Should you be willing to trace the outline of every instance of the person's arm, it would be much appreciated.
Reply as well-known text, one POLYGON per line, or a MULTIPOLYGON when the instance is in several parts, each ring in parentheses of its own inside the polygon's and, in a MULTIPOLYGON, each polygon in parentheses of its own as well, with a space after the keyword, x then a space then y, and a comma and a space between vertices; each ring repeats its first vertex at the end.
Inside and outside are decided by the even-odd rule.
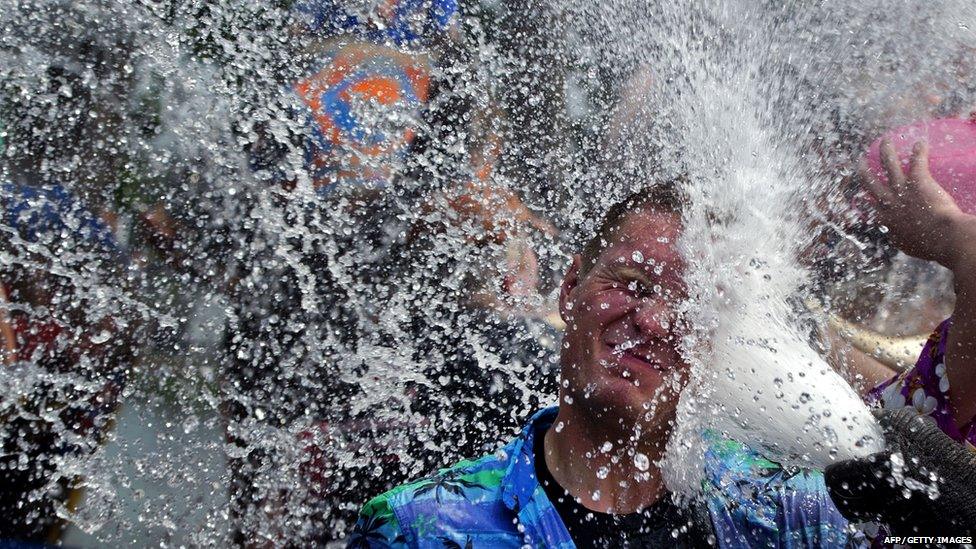
POLYGON ((827 356, 828 363, 846 379, 861 395, 865 395, 877 386, 890 379, 895 375, 895 371, 873 357, 855 347, 834 329, 828 328, 826 333, 830 346, 830 350, 827 356))
POLYGON ((11 364, 16 360, 17 352, 16 338, 10 323, 7 311, 7 306, 8 300, 2 283, 0 283, 0 364, 11 364))
POLYGON ((976 416, 976 216, 967 216, 966 220, 960 223, 959 238, 969 244, 955 261, 953 269, 956 300, 952 323, 948 334, 946 352, 946 366, 950 389, 950 405, 958 427, 968 425, 976 416))
POLYGON ((838 462, 825 468, 824 479, 831 499, 845 517, 853 521, 880 521, 888 525, 895 536, 930 535, 935 532, 961 536, 976 534, 976 453, 963 447, 947 436, 933 422, 925 420, 911 409, 875 411, 884 432, 887 445, 884 451, 870 456, 838 462))
POLYGON ((923 259, 935 261, 952 270, 955 282, 956 304, 947 342, 946 362, 950 409, 957 426, 966 426, 976 415, 976 216, 965 214, 932 177, 928 165, 928 146, 923 142, 916 144, 907 175, 903 172, 896 152, 889 140, 881 145, 881 158, 888 180, 887 186, 867 169, 862 169, 862 177, 870 193, 875 196, 879 221, 886 227, 893 243, 906 254, 923 259))

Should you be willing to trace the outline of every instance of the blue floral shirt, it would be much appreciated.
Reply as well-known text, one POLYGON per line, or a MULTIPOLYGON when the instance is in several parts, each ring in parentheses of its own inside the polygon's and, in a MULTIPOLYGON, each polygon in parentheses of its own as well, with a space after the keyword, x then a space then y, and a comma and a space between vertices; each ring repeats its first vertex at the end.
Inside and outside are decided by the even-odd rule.
MULTIPOLYGON (((543 434, 555 419, 558 409, 552 406, 535 414, 519 436, 495 453, 473 461, 464 461, 433 476, 397 487, 365 504, 360 519, 348 540, 348 547, 476 548, 481 547, 575 547, 567 529, 536 478, 533 445, 534 437, 543 434)), ((821 472, 785 468, 762 457, 737 442, 709 435, 705 463, 704 495, 719 547, 835 547, 855 543, 848 524, 829 499, 821 472)))

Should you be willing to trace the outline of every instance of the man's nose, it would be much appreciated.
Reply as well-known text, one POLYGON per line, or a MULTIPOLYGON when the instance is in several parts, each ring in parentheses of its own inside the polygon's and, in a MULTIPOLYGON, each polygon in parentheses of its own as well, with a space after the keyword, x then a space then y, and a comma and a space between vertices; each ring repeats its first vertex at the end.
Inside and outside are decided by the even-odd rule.
POLYGON ((675 315, 671 306, 662 300, 647 300, 639 305, 635 311, 633 317, 634 322, 639 331, 643 334, 658 337, 664 337, 670 334, 675 320, 675 315))

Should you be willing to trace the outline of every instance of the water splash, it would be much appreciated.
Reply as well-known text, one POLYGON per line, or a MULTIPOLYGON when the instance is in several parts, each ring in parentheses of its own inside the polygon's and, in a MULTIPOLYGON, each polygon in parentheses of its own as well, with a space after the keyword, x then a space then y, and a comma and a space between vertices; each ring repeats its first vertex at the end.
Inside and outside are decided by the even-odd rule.
MULTIPOLYGON (((826 213, 823 205, 839 194, 838 178, 828 170, 844 163, 852 135, 838 115, 857 118, 856 126, 892 120, 875 112, 901 90, 918 89, 927 77, 951 82, 951 60, 963 50, 968 33, 957 33, 956 21, 973 16, 972 7, 943 5, 920 14, 904 5, 877 18, 873 7, 784 5, 778 10, 759 2, 734 2, 713 6, 668 5, 651 7, 621 2, 582 8, 583 20, 626 37, 606 45, 615 67, 644 66, 624 90, 624 101, 611 128, 610 163, 631 170, 628 182, 667 180, 666 174, 687 174, 691 208, 686 211, 682 247, 691 269, 692 296, 685 310, 698 332, 686 338, 685 350, 696 366, 691 386, 682 396, 676 436, 672 437, 666 467, 672 489, 694 491, 699 485, 702 446, 697 433, 710 428, 759 448, 785 463, 820 468, 832 462, 880 450, 881 432, 853 389, 810 344, 809 314, 801 307, 813 284, 810 268, 798 260, 819 238, 814 221, 826 213), (920 70, 868 91, 851 77, 857 71, 882 72, 853 60, 869 58, 874 50, 920 70), (932 30, 919 42, 918 27, 932 30), (925 54, 907 50, 906 40, 925 54)), ((949 92, 956 100, 966 94, 956 87, 949 92)))
MULTIPOLYGON (((675 487, 689 484, 696 430, 706 426, 727 431, 796 463, 819 464, 871 449, 878 440, 855 396, 812 349, 801 298, 822 292, 818 273, 796 259, 819 237, 821 220, 843 232, 848 206, 839 178, 878 129, 925 115, 951 113, 973 103, 971 55, 976 18, 972 2, 838 2, 820 5, 739 0, 708 7, 696 2, 554 2, 528 7, 514 1, 466 5, 458 28, 437 51, 432 77, 440 88, 418 120, 411 154, 393 167, 388 192, 364 196, 348 188, 323 198, 306 166, 306 143, 313 133, 289 84, 308 75, 328 41, 301 32, 300 19, 282 3, 137 1, 29 2, 0 1, 0 83, 3 89, 4 179, 32 185, 57 181, 81 197, 92 211, 115 210, 117 238, 133 253, 122 282, 87 271, 64 254, 13 235, 0 251, 0 273, 41 272, 68 281, 58 303, 86 303, 93 323, 107 316, 133 332, 137 356, 125 363, 124 406, 166 409, 148 436, 171 441, 209 423, 209 438, 187 439, 182 452, 122 439, 103 451, 52 415, 44 419, 86 449, 57 459, 41 493, 80 477, 91 495, 71 520, 109 544, 148 524, 201 545, 228 542, 227 523, 248 540, 309 542, 340 538, 361 502, 396 481, 494 448, 536 407, 553 398, 557 337, 543 320, 568 256, 610 204, 646 182, 686 173, 692 200, 681 245, 694 268, 687 314, 700 328, 685 345, 696 363, 696 392, 686 392, 673 452, 675 487), (484 173, 491 186, 510 191, 560 230, 523 229, 514 248, 499 238, 500 228, 527 224, 525 211, 488 222, 449 208, 484 173), (217 502, 203 519, 176 512, 176 495, 156 501, 118 495, 114 488, 142 478, 194 488, 217 502), (536 252, 540 288, 530 296, 504 295, 512 249, 536 252), (176 221, 164 256, 140 228, 144 216, 163 211, 176 221), (184 456, 217 455, 229 466, 217 480, 186 468, 184 456), (126 468, 128 452, 142 456, 136 471, 126 468)), ((4 370, 4 386, 24 397, 46 382, 72 387, 85 396, 69 395, 80 407, 107 377, 94 367, 94 380, 71 371, 4 370)), ((18 298, 17 312, 57 318, 73 330, 58 339, 67 348, 80 341, 81 322, 18 298)), ((364 109, 377 127, 390 127, 399 110, 364 109)), ((838 265, 859 254, 839 247, 815 250, 838 265)))

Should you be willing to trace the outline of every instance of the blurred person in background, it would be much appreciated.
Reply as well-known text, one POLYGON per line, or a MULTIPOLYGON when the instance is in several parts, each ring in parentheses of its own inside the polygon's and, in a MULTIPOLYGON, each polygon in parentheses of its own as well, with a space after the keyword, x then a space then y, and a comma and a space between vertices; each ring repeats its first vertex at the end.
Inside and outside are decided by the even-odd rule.
MULTIPOLYGON (((2 378, 4 387, 0 399, 0 441, 4 447, 0 465, 0 539, 30 543, 56 543, 62 533, 64 512, 70 513, 79 502, 82 479, 67 471, 100 447, 111 428, 120 395, 129 373, 134 352, 132 342, 133 324, 115 309, 128 278, 126 255, 116 241, 109 225, 69 188, 43 172, 15 170, 0 188, 0 247, 7 255, 0 267, 0 333, 3 343, 2 378)), ((24 136, 15 129, 6 135, 16 143, 24 136)), ((4 114, 18 114, 16 108, 4 114)))
MULTIPOLYGON (((424 307, 425 299, 409 301, 409 330, 428 330, 436 320, 451 326, 477 322, 485 333, 523 331, 519 317, 543 317, 532 235, 551 237, 556 229, 533 213, 514 192, 495 182, 494 168, 502 143, 489 122, 472 132, 479 109, 459 70, 466 54, 458 44, 458 6, 451 0, 427 0, 420 2, 297 2, 293 7, 294 74, 274 116, 250 124, 246 149, 251 170, 265 187, 235 195, 243 223, 221 223, 202 238, 196 204, 189 205, 185 215, 174 215, 174 206, 160 203, 146 212, 147 237, 170 265, 202 280, 220 280, 231 310, 225 333, 226 363, 219 380, 232 472, 230 492, 234 539, 241 544, 297 538, 324 541, 342 533, 355 517, 355 508, 339 505, 381 492, 408 474, 393 449, 420 442, 407 434, 405 422, 351 405, 366 396, 361 377, 369 364, 342 362, 343 355, 358 356, 356 349, 397 344, 384 323, 393 288, 455 264, 466 281, 484 288, 480 299, 460 304, 446 288, 424 298, 445 302, 450 312, 442 316, 424 307), (423 253, 438 242, 462 242, 471 250, 432 267, 423 253), (297 463, 281 453, 282 445, 301 448, 297 463), (287 532, 283 525, 293 519, 306 526, 301 532, 287 532), (378 462, 385 469, 382 478, 371 474, 378 462), (289 471, 300 475, 301 487, 294 483, 289 471), (426 219, 412 224, 420 211, 426 219), (212 262, 233 255, 235 261, 212 262)), ((444 365, 422 373, 433 379, 452 379, 446 390, 462 391, 471 398, 500 392, 498 374, 477 385, 457 381, 456 373, 471 367, 452 358, 455 330, 451 329, 432 352, 441 355, 444 365)), ((406 411, 453 413, 435 392, 409 383, 405 394, 392 396, 406 411)), ((478 448, 497 434, 489 429, 470 440, 478 448)), ((468 404, 452 411, 474 417, 487 413, 468 404)), ((505 364, 511 360, 497 345, 486 345, 505 364)), ((552 330, 537 318, 535 330, 552 330)), ((420 451, 424 459, 439 459, 429 451, 420 451)), ((503 405, 488 413, 508 414, 503 405)))
POLYGON ((3 51, 24 64, 6 70, 0 84, 0 246, 0 332, 4 348, 0 418, 3 451, 0 466, 0 538, 31 543, 58 543, 66 518, 80 502, 85 479, 78 476, 111 431, 122 390, 131 379, 142 315, 132 314, 133 290, 141 281, 116 233, 116 178, 126 139, 119 100, 131 83, 131 71, 124 70, 132 51, 131 35, 120 21, 99 20, 97 13, 57 0, 32 11, 25 24, 13 24, 16 12, 37 7, 13 6, 3 28, 16 43, 3 51))
MULTIPOLYGON (((427 422, 426 430, 440 425, 427 436, 440 450, 423 462, 426 467, 441 466, 469 455, 483 452, 517 429, 520 415, 538 407, 541 399, 556 394, 555 346, 562 323, 541 294, 544 274, 535 247, 555 235, 555 227, 528 210, 513 191, 492 184, 500 145, 499 135, 489 132, 484 140, 471 146, 475 177, 467 185, 445 191, 454 221, 414 225, 405 247, 402 278, 415 289, 407 306, 410 322, 409 337, 416 342, 413 362, 423 365, 426 378, 438 380, 437 385, 416 384, 412 389, 411 409, 427 422), (437 251, 457 246, 457 236, 469 257, 453 258, 437 251), (466 424, 456 424, 448 418, 471 418, 466 424)), ((496 112, 490 115, 501 121, 504 115, 496 112)), ((418 450, 417 455, 432 454, 418 450)))
MULTIPOLYGON (((866 74, 836 99, 829 119, 832 130, 816 151, 828 173, 843 175, 842 193, 829 216, 824 246, 814 256, 818 283, 823 285, 827 307, 834 315, 834 324, 854 342, 835 341, 853 362, 870 364, 872 354, 882 360, 862 370, 876 372, 865 379, 879 381, 911 366, 931 327, 946 318, 953 308, 951 272, 935 263, 923 261, 899 252, 866 213, 868 209, 858 195, 857 159, 878 136, 894 128, 919 120, 965 117, 976 107, 976 91, 972 62, 974 50, 970 47, 958 51, 947 66, 922 66, 914 73, 883 64, 872 67, 876 74, 866 74), (878 79, 884 79, 888 85, 878 86, 878 79)), ((875 383, 863 383, 864 390, 870 390, 875 383)))

